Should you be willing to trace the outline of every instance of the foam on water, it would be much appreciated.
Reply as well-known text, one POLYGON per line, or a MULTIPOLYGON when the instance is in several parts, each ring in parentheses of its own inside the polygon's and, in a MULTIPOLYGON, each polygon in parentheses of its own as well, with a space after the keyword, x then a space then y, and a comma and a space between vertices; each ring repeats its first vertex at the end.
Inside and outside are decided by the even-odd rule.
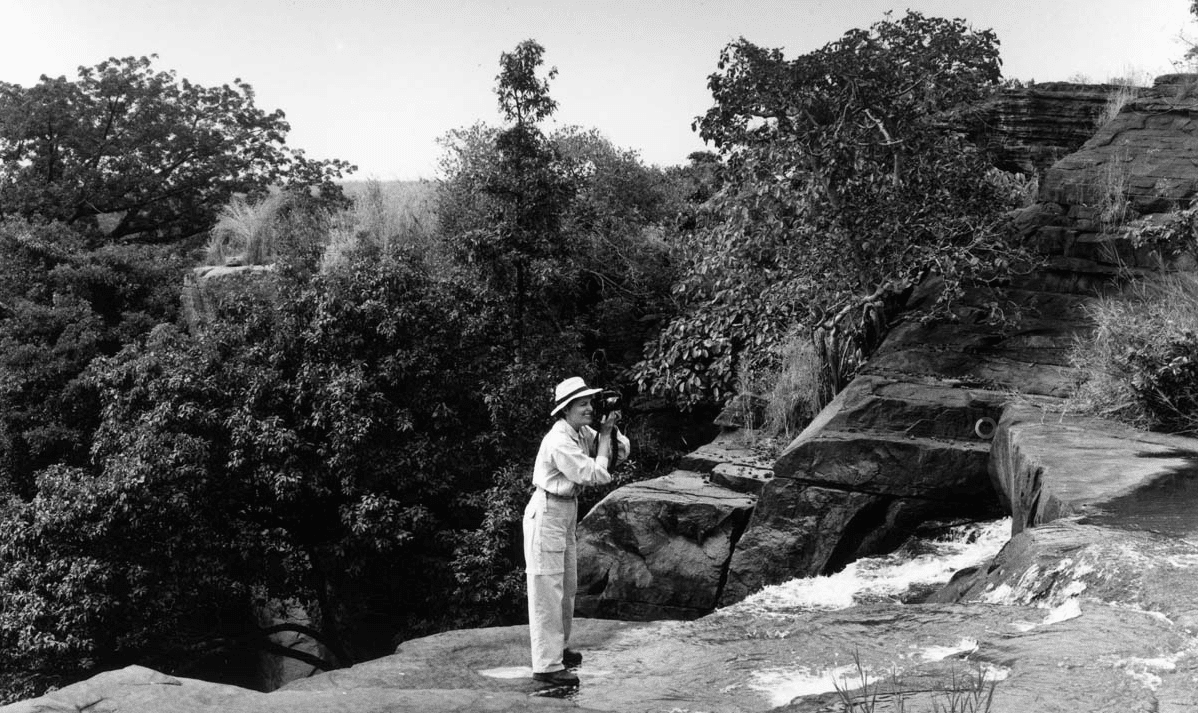
POLYGON ((871 685, 884 677, 867 671, 862 672, 853 664, 813 671, 807 667, 802 667, 789 669, 779 668, 768 669, 754 672, 751 687, 766 694, 774 707, 785 705, 797 697, 818 695, 835 691, 838 686, 843 690, 849 690, 866 685, 871 685), (866 680, 860 680, 863 672, 866 680))
POLYGON ((957 644, 950 646, 930 646, 918 652, 917 658, 924 661, 939 661, 954 656, 958 656, 971 653, 978 649, 978 640, 965 638, 960 640, 957 644))
POLYGON ((889 601, 898 602, 912 587, 944 584, 959 570, 980 564, 992 558, 1010 538, 1011 520, 1005 519, 953 528, 948 537, 924 543, 923 552, 914 556, 902 552, 880 557, 864 558, 851 563, 842 571, 831 575, 797 579, 766 588, 735 605, 757 615, 786 615, 799 611, 839 609, 866 602, 889 601))

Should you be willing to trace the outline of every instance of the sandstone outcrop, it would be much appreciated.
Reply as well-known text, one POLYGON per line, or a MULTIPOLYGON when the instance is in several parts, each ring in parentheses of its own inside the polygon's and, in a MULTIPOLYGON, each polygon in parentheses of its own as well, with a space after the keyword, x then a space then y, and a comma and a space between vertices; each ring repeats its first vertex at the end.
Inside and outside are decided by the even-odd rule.
POLYGON ((1071 217, 1081 221, 1119 217, 1128 209, 1139 214, 1164 212, 1189 205, 1198 189, 1198 174, 1194 167, 1198 154, 1198 124, 1195 120, 1198 74, 1179 74, 1159 77, 1154 86, 1128 102, 1114 119, 1103 126, 1077 151, 1064 157, 1047 171, 1040 189, 1039 200, 1075 209, 1071 217))
POLYGON ((764 486, 748 530, 736 547, 721 600, 727 605, 766 585, 798 577, 835 571, 861 556, 896 549, 923 521, 956 517, 986 517, 998 514, 987 471, 988 442, 975 433, 977 421, 999 416, 1001 397, 997 394, 930 383, 901 382, 882 377, 864 376, 851 383, 792 443, 774 465, 774 478, 764 486))
MULTIPOLYGON (((996 489, 1013 516, 1012 534, 1066 517, 1089 516, 1091 522, 1114 518, 1125 525, 1146 509, 1144 505, 1154 497, 1171 498, 1198 483, 1198 443, 1195 439, 1140 431, 1101 419, 1070 416, 1045 408, 1016 403, 1005 409, 992 450, 991 467, 996 489)), ((1153 523, 1158 531, 1169 523, 1153 523)), ((1192 519, 1198 532, 1198 513, 1192 519)))
POLYGON ((991 152, 996 158, 996 165, 1004 170, 1038 176, 1059 160, 1077 150, 1093 136, 1113 98, 1123 93, 1137 93, 1141 90, 1115 85, 1050 82, 1002 89, 987 101, 946 117, 945 123, 963 132, 975 143, 991 152))
POLYGON ((211 321, 220 301, 228 296, 236 296, 244 293, 248 290, 265 289, 263 280, 259 279, 262 274, 273 271, 273 265, 231 265, 229 266, 207 266, 196 268, 185 276, 181 297, 182 315, 185 323, 193 330, 201 324, 211 321))

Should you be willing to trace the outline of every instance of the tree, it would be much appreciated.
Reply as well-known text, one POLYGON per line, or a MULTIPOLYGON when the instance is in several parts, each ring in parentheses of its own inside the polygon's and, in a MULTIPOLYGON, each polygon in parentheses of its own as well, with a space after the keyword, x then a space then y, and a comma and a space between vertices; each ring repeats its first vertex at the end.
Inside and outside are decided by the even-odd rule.
POLYGON ((512 53, 501 53, 500 62, 501 70, 497 78, 496 92, 501 110, 506 118, 518 127, 534 125, 551 115, 557 109, 557 102, 548 96, 548 81, 557 75, 556 67, 550 68, 545 79, 538 78, 535 74, 543 63, 544 48, 534 40, 526 40, 518 45, 512 53))
POLYGON ((723 184, 692 243, 689 270, 674 289, 681 312, 649 347, 636 372, 642 388, 675 396, 683 406, 723 400, 737 390, 737 375, 750 365, 768 363, 787 332, 800 325, 824 334, 815 340, 831 382, 844 382, 854 363, 862 357, 862 345, 826 344, 830 332, 844 333, 846 314, 860 324, 875 325, 882 303, 897 299, 930 274, 938 274, 947 283, 940 305, 946 307, 969 281, 1001 277, 1017 256, 996 226, 1011 197, 978 150, 936 124, 937 113, 984 96, 1000 79, 997 39, 992 31, 972 31, 963 22, 907 13, 903 18, 882 21, 793 60, 742 39, 725 47, 709 84, 716 104, 694 123, 703 138, 718 147, 723 164, 723 184))
MULTIPOLYGON (((502 53, 496 90, 501 110, 512 125, 491 135, 495 147, 488 159, 491 169, 459 177, 484 196, 483 220, 462 232, 458 241, 460 258, 479 269, 498 292, 509 295, 512 318, 511 332, 518 359, 524 355, 525 321, 529 302, 535 303, 542 294, 543 278, 553 270, 544 268, 566 255, 570 246, 561 233, 561 216, 572 197, 572 185, 555 169, 557 157, 536 124, 554 112, 557 103, 548 96, 548 79, 537 78, 536 72, 543 62, 543 48, 532 39, 519 44, 513 53, 502 53)), ((556 76, 553 68, 548 77, 556 76)))
POLYGON ((107 240, 172 241, 200 234, 212 226, 216 211, 235 194, 259 197, 272 185, 316 186, 332 201, 342 196, 335 180, 354 168, 343 160, 315 161, 284 144, 289 127, 281 110, 267 113, 255 106, 252 86, 240 80, 218 87, 204 87, 153 68, 150 58, 111 58, 93 67, 79 67, 77 80, 45 77, 29 88, 0 82, 0 215, 57 220, 76 228, 96 226, 102 216, 107 240))

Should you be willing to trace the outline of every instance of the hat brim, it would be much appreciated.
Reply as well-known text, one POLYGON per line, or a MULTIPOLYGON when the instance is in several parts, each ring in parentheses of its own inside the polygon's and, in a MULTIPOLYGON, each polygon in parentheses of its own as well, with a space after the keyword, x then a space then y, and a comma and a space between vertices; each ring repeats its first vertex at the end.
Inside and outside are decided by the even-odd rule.
POLYGON ((591 396, 602 391, 600 388, 589 388, 574 394, 571 394, 561 401, 557 403, 550 413, 550 416, 554 416, 570 403, 578 399, 591 396))

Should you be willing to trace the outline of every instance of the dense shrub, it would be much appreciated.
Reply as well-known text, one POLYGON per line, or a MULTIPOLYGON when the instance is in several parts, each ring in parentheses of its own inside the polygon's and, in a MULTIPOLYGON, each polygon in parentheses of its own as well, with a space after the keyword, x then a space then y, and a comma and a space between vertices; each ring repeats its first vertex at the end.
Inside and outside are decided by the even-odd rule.
POLYGON ((81 466, 87 462, 92 432, 99 422, 99 405, 94 388, 80 377, 93 358, 112 355, 160 322, 175 319, 184 258, 169 247, 98 245, 63 224, 12 219, 0 222, 0 404, 0 494, 15 494, 28 500, 35 492, 35 472, 54 464, 81 466))

